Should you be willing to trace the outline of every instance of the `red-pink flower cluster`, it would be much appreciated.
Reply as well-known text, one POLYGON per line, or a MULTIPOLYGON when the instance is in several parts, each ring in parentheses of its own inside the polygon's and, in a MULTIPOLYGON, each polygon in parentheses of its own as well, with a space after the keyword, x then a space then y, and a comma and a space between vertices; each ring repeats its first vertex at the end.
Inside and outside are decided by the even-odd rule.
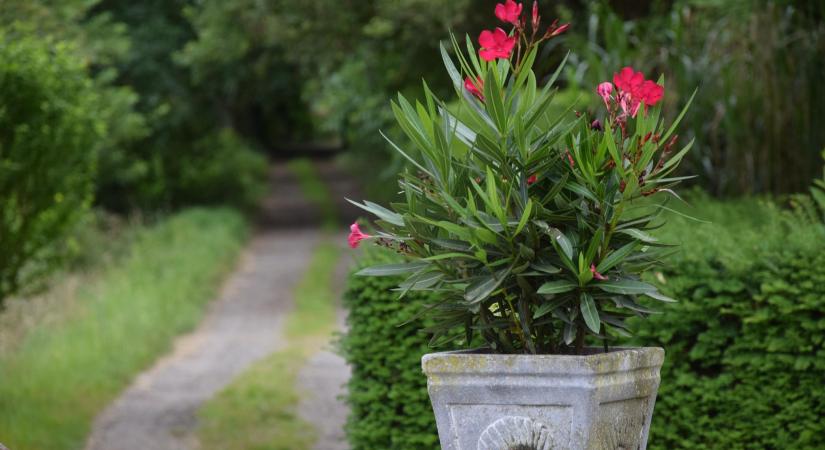
POLYGON ((483 91, 484 84, 483 79, 477 78, 474 82, 470 77, 466 77, 464 81, 464 86, 467 91, 478 99, 483 102, 484 98, 482 91, 483 91))
POLYGON ((609 278, 605 276, 600 273, 596 270, 595 264, 591 264, 590 270, 593 276, 596 280, 605 281, 609 278))
POLYGON ((359 225, 357 223, 353 223, 350 227, 351 232, 348 237, 348 243, 350 247, 354 249, 358 247, 361 240, 372 238, 373 236, 361 232, 359 225))
POLYGON ((602 98, 607 108, 611 110, 614 101, 620 107, 624 115, 636 116, 642 103, 647 107, 655 105, 662 99, 664 91, 662 86, 651 80, 646 80, 642 72, 637 72, 631 67, 625 67, 618 73, 614 74, 613 83, 606 81, 598 85, 597 92, 602 98), (614 84, 617 92, 613 96, 614 84))
POLYGON ((522 12, 523 6, 521 3, 517 3, 513 0, 507 0, 505 3, 496 5, 495 10, 496 17, 502 21, 519 27, 520 17, 522 12))
POLYGON ((509 36, 502 28, 498 27, 492 31, 486 30, 482 31, 479 37, 479 43, 481 47, 479 54, 481 58, 488 62, 497 59, 508 59, 510 56, 516 44, 517 39, 515 35, 509 36))
MULTIPOLYGON (((509 34, 500 28, 482 31, 479 37, 479 43, 481 47, 479 54, 481 58, 488 62, 497 59, 509 59, 519 41, 518 37, 522 35, 526 36, 526 19, 522 18, 523 4, 512 0, 508 0, 495 6, 495 16, 503 22, 514 26, 513 33, 509 34)), ((537 1, 534 1, 531 14, 532 36, 529 40, 529 45, 536 43, 534 39, 538 36, 542 40, 551 38, 562 34, 569 28, 569 24, 558 25, 558 21, 554 21, 548 28, 544 34, 537 34, 540 23, 537 1)))

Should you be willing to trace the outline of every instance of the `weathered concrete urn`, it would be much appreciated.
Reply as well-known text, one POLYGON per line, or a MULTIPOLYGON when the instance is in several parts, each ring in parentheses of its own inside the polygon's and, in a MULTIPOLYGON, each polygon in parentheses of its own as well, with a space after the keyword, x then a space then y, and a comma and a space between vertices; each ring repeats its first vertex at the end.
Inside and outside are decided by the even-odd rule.
POLYGON ((591 348, 587 355, 500 355, 468 351, 427 354, 422 359, 423 370, 428 378, 428 388, 436 418, 442 450, 645 450, 664 357, 662 348, 618 348, 606 353, 591 348))

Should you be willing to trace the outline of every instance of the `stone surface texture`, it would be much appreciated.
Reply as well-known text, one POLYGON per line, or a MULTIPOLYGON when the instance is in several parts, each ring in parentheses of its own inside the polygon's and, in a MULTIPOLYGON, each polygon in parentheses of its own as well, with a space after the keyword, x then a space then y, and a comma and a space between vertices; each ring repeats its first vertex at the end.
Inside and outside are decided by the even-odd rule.
POLYGON ((421 366, 428 378, 428 388, 435 413, 442 450, 645 450, 665 351, 659 348, 618 348, 604 354, 592 349, 588 355, 499 355, 474 352, 447 352, 424 355, 421 366))

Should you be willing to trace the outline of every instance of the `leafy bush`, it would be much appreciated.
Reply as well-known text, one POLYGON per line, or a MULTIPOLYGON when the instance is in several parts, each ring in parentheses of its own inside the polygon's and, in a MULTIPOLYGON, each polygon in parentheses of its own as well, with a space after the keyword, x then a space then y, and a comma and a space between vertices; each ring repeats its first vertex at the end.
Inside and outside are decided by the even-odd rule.
MULTIPOLYGON (((639 275, 659 262, 661 245, 646 232, 660 226, 657 210, 641 216, 635 212, 647 197, 661 192, 670 194, 680 178, 669 177, 693 142, 677 151, 675 130, 684 110, 671 126, 660 118, 664 87, 629 67, 597 88, 608 111, 601 122, 582 115, 570 124, 563 113, 552 116, 553 85, 564 63, 544 86, 539 86, 533 67, 543 43, 563 33, 570 24, 541 26, 537 12, 524 19, 519 12, 506 20, 514 25, 510 35, 500 28, 480 33, 478 57, 469 36, 465 48, 453 39, 454 60, 442 46, 443 59, 464 115, 453 115, 425 83, 423 101, 413 104, 400 94, 391 107, 408 142, 391 145, 412 164, 398 181, 404 199, 385 208, 370 202, 358 205, 375 216, 381 232, 375 241, 408 255, 410 262, 367 268, 358 273, 367 276, 410 274, 400 286, 403 291, 437 291, 439 303, 425 312, 438 323, 429 329, 436 344, 459 339, 469 342, 477 332, 493 353, 582 354, 588 336, 606 345, 618 335, 627 335, 626 318, 650 313, 636 302, 640 296, 671 302, 652 285, 639 280, 639 275)), ((364 236, 353 223, 352 245, 364 236)))
POLYGON ((171 170, 179 175, 176 181, 170 180, 172 194, 176 204, 182 205, 193 204, 229 205, 247 208, 254 208, 266 190, 267 168, 266 157, 252 149, 237 135, 230 129, 226 128, 206 135, 194 144, 187 159, 179 162, 178 167, 171 170))
POLYGON ((0 159, 0 254, 0 299, 16 292, 52 270, 62 253, 57 245, 69 229, 83 214, 92 200, 96 159, 95 142, 102 135, 104 124, 96 119, 95 112, 99 103, 91 81, 82 65, 68 46, 43 40, 0 34, 0 159))
POLYGON ((641 343, 665 347, 666 361, 662 370, 662 381, 651 433, 650 449, 760 449, 775 448, 812 449, 821 447, 825 426, 821 419, 825 413, 825 393, 822 389, 825 366, 825 266, 825 230, 819 225, 793 225, 784 220, 784 213, 769 204, 747 201, 733 211, 726 204, 705 200, 704 215, 715 215, 719 224, 699 225, 685 221, 664 231, 668 238, 684 242, 683 251, 672 258, 658 277, 662 291, 681 301, 669 307, 666 314, 652 316, 648 321, 636 324, 641 343))
POLYGON ((825 111, 825 92, 820 81, 825 77, 825 22, 825 2, 804 0, 722 1, 612 2, 595 0, 586 2, 586 12, 570 18, 576 25, 566 41, 573 50, 566 78, 570 83, 586 86, 604 79, 628 64, 643 70, 664 73, 673 91, 686 96, 673 96, 665 101, 681 104, 697 85, 701 88, 684 120, 688 138, 696 137, 696 149, 685 159, 687 172, 701 175, 699 184, 717 195, 752 193, 787 193, 805 190, 819 165, 817 152, 825 145, 825 127, 817 126, 825 111))
MULTIPOLYGON (((351 410, 346 429, 349 442, 353 450, 401 449, 406 450, 438 448, 438 437, 434 418, 426 389, 426 379, 420 371, 420 357, 429 352, 426 341, 413 325, 399 326, 413 317, 432 297, 426 293, 410 293, 402 300, 398 301, 398 293, 391 290, 400 280, 396 278, 383 278, 350 276, 344 301, 349 313, 347 320, 349 331, 342 341, 343 351, 352 368, 352 376, 348 385, 348 400, 351 410)), ((401 259, 388 252, 372 250, 359 260, 360 267, 381 263, 397 262, 401 259)))
MULTIPOLYGON (((698 208, 689 212, 714 224, 699 224, 672 214, 669 225, 658 233, 661 239, 682 243, 681 252, 668 260, 658 279, 662 290, 680 301, 665 308, 667 312, 630 325, 638 335, 635 343, 664 346, 667 354, 648 447, 652 449, 819 449, 824 431, 825 391, 821 389, 825 367, 825 272, 825 233, 821 228, 789 224, 784 214, 771 203, 754 200, 719 202, 693 195, 698 208)), ((436 449, 435 426, 418 360, 427 350, 409 326, 397 327, 429 300, 416 292, 398 301, 393 279, 350 276, 347 302, 352 312, 346 350, 354 371, 350 389, 351 415, 347 433, 355 449, 436 449)), ((362 267, 394 260, 377 260, 370 255, 361 263, 362 267)))

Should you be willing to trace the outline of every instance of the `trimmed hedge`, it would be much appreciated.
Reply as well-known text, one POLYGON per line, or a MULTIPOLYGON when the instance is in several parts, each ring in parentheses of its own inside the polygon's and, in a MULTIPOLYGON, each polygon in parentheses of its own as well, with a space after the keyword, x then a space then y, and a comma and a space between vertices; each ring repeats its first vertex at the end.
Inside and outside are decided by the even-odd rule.
MULTIPOLYGON (((821 449, 825 430, 825 332, 825 227, 796 225, 770 203, 754 201, 718 202, 699 196, 700 210, 689 213, 714 222, 701 225, 674 215, 660 237, 669 242, 680 242, 683 246, 660 273, 650 275, 668 295, 681 300, 661 314, 634 324, 637 330, 636 343, 662 346, 668 351, 650 439, 649 449, 821 449)), ((438 449, 433 415, 426 391, 426 380, 420 369, 420 356, 428 351, 427 338, 417 332, 417 324, 401 327, 395 326, 411 317, 427 299, 416 295, 400 300, 392 289, 398 280, 387 278, 350 277, 347 299, 350 331, 343 344, 353 370, 349 398, 352 411, 346 432, 354 449, 438 449)), ((391 257, 368 252, 359 265, 372 265, 391 257)))
MULTIPOLYGON (((348 400, 351 410, 346 429, 352 450, 393 450, 438 449, 438 438, 431 406, 426 389, 426 379, 421 370, 420 357, 432 350, 427 346, 428 338, 419 332, 419 323, 398 326, 411 318, 427 301, 427 296, 415 291, 399 301, 397 292, 390 291, 402 280, 391 277, 382 278, 350 276, 344 302, 349 311, 348 320, 349 332, 342 340, 342 348, 352 368, 352 376, 348 385, 348 400)), ((358 261, 360 267, 378 264, 397 257, 390 253, 371 249, 358 261)))
POLYGON ((822 226, 798 226, 784 220, 785 216, 770 205, 749 201, 732 209, 712 201, 704 212, 713 215, 718 225, 696 226, 680 220, 663 233, 668 241, 682 241, 682 249, 657 277, 665 294, 681 300, 665 312, 637 324, 640 342, 664 347, 667 353, 651 436, 650 450, 682 448, 700 449, 823 449, 825 433, 825 306, 825 231, 822 226), (747 226, 745 217, 760 224, 747 226))

